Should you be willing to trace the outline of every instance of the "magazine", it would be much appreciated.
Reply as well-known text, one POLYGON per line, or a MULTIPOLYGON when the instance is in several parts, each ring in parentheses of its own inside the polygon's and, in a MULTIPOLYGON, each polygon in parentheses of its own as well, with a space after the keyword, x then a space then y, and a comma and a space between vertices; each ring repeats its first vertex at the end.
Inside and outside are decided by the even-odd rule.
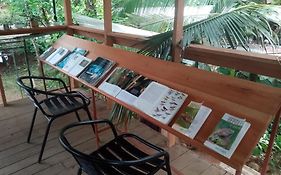
POLYGON ((48 57, 54 52, 57 50, 55 48, 51 46, 52 47, 50 47, 40 55, 40 58, 44 60, 48 59, 46 58, 48 57))
POLYGON ((178 117, 176 121, 173 126, 173 128, 182 133, 193 139, 196 135, 208 117, 212 110, 212 109, 202 105, 202 103, 198 103, 193 101, 191 101, 184 110, 178 117))
POLYGON ((47 60, 50 64, 54 64, 53 65, 57 63, 62 59, 68 54, 69 54, 69 50, 65 48, 61 47, 59 48, 48 57, 46 58, 46 62, 47 60))
POLYGON ((70 69, 68 73, 73 76, 77 76, 90 64, 92 60, 83 56, 79 54, 77 54, 79 59, 78 63, 76 64, 70 69))
POLYGON ((119 92, 127 87, 132 78, 136 76, 136 75, 137 74, 132 71, 125 68, 119 67, 117 67, 104 82, 102 82, 100 86, 98 88, 102 90, 110 95, 114 97, 116 97, 119 92))
POLYGON ((180 108, 184 102, 188 95, 182 92, 177 91, 159 83, 155 82, 151 82, 141 95, 138 98, 134 103, 133 105, 148 115, 161 122, 165 124, 168 124, 173 118, 180 108))
POLYGON ((79 77, 81 79, 93 85, 94 87, 99 81, 99 80, 103 78, 106 74, 115 64, 115 62, 111 61, 111 60, 100 57, 97 58, 92 62, 91 63, 81 74, 79 77))
POLYGON ((153 81, 133 71, 121 67, 117 67, 109 77, 109 78, 102 83, 99 87, 99 89, 100 89, 111 95, 124 102, 129 104, 133 104, 135 101, 145 89, 145 88, 153 81))
POLYGON ((66 71, 64 72, 69 72, 73 67, 83 60, 83 59, 82 55, 74 53, 72 53, 70 57, 67 59, 69 59, 62 68, 62 70, 66 71))
POLYGON ((230 159, 232 155, 242 139, 246 133, 250 126, 250 123, 246 122, 246 120, 245 119, 241 119, 226 113, 217 125, 212 133, 204 143, 204 145, 215 151, 220 154, 230 159))
POLYGON ((76 55, 74 54, 79 54, 83 56, 87 56, 85 55, 89 52, 87 50, 80 48, 75 48, 72 52, 59 62, 57 63, 57 67, 61 68, 62 69, 68 62, 69 61, 72 59, 70 58, 76 55))

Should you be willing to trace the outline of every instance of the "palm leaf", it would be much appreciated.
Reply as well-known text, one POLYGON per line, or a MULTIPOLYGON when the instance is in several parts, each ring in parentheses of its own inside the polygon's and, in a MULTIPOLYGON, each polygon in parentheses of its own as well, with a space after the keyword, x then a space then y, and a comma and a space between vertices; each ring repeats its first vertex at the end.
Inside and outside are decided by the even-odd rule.
MULTIPOLYGON (((215 14, 206 19, 192 23, 187 25, 183 27, 184 35, 181 44, 182 48, 186 47, 193 41, 199 38, 203 44, 206 40, 208 44, 215 46, 229 47, 229 46, 234 48, 240 45, 246 50, 248 50, 248 34, 244 31, 248 31, 263 40, 266 39, 270 42, 271 45, 275 45, 277 43, 276 38, 273 33, 266 19, 259 11, 262 7, 263 9, 265 5, 252 4, 248 4, 228 11, 224 11, 223 13, 215 14)), ((142 54, 160 57, 167 60, 167 54, 164 55, 162 54, 164 50, 169 50, 165 47, 171 47, 171 45, 167 45, 167 43, 170 43, 172 36, 172 31, 167 31, 169 32, 162 33, 158 35, 154 35, 144 42, 145 47, 138 52, 142 54)))

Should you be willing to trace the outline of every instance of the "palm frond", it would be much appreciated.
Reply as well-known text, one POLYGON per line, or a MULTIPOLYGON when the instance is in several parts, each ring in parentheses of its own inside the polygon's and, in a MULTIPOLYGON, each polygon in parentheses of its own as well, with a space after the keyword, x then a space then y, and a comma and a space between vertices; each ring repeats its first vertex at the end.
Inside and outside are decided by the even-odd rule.
MULTIPOLYGON (((263 14, 258 11, 266 5, 250 4, 235 8, 223 13, 215 14, 206 19, 189 24, 184 27, 184 35, 181 44, 182 48, 186 47, 192 42, 199 39, 201 43, 207 43, 213 46, 230 47, 235 48, 240 45, 246 50, 248 50, 248 39, 249 33, 257 37, 262 40, 267 39, 271 45, 275 45, 277 43, 276 38, 263 14), (248 33, 244 32, 248 30, 248 33)), ((163 33, 150 37, 145 43, 145 47, 138 52, 142 54, 160 57, 167 60, 167 54, 164 55, 162 54, 164 50, 169 50, 165 47, 171 47, 171 45, 167 45, 167 43, 171 43, 172 31, 170 31, 163 33)))

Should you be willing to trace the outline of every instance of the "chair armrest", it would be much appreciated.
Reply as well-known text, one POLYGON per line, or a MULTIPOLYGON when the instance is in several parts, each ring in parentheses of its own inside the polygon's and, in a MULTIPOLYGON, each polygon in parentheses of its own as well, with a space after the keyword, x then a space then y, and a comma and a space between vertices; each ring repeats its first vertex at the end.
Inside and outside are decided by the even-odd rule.
POLYGON ((58 78, 50 77, 43 77, 35 76, 31 76, 32 79, 36 79, 47 80, 56 81, 62 84, 65 91, 68 92, 69 92, 69 91, 65 83, 62 79, 58 78))
POLYGON ((86 121, 73 123, 69 125, 68 125, 61 130, 60 135, 62 136, 66 130, 70 129, 71 128, 84 125, 88 125, 103 124, 108 124, 110 127, 115 138, 117 138, 117 132, 114 126, 111 121, 110 121, 106 119, 101 119, 103 120, 98 120, 86 121))

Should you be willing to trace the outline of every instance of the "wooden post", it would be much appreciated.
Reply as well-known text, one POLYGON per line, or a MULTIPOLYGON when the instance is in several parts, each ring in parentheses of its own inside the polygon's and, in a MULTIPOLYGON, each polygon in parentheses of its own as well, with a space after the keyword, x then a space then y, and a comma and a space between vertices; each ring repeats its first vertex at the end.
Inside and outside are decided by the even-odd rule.
POLYGON ((113 1, 109 0, 103 0, 104 12, 104 44, 109 46, 113 46, 113 42, 111 37, 107 35, 112 32, 112 6, 111 2, 113 1))
POLYGON ((172 45, 172 57, 174 62, 176 62, 180 63, 182 59, 181 58, 181 54, 182 50, 178 45, 181 40, 182 40, 183 34, 183 26, 184 16, 183 18, 184 12, 184 0, 175 0, 175 14, 174 25, 172 45))
MULTIPOLYGON (((64 0, 64 11, 65 21, 65 25, 68 26, 73 25, 72 12, 71 4, 71 0, 64 0)), ((70 76, 69 79, 70 88, 73 89, 79 86, 79 83, 72 78, 70 76)), ((73 30, 72 30, 68 28, 67 30, 67 34, 69 35, 73 35, 73 30)))
POLYGON ((265 156, 261 169, 260 173, 262 174, 260 175, 265 175, 267 171, 268 165, 270 158, 271 154, 275 139, 278 129, 281 115, 281 107, 275 117, 272 128, 272 131, 270 135, 270 139, 267 150, 265 156))
POLYGON ((0 93, 2 100, 4 108, 6 105, 7 107, 6 95, 5 97, 5 92, 2 80, 2 77, 0 73, 0 93))
MULTIPOLYGON (((180 63, 182 59, 181 58, 181 54, 182 50, 181 49, 178 45, 181 40, 183 36, 183 24, 184 6, 184 0, 175 0, 175 13, 174 26, 172 42, 172 54, 173 62, 177 62, 180 63)), ((174 145, 176 141, 175 136, 168 132, 167 137, 168 137, 168 141, 167 146, 170 147, 174 145)))
POLYGON ((64 11, 65 21, 65 25, 73 25, 72 13, 71 6, 71 0, 64 0, 64 11))

